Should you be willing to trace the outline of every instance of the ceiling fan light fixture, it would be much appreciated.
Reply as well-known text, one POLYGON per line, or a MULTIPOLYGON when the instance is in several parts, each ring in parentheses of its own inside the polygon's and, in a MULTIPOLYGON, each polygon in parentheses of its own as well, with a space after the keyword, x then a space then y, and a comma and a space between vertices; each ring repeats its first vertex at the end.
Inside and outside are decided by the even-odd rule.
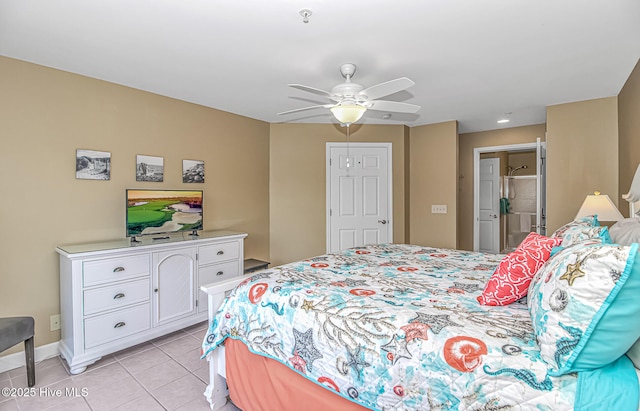
POLYGON ((380 98, 403 91, 415 84, 412 80, 403 77, 381 83, 365 88, 361 85, 351 81, 352 77, 356 70, 355 64, 347 63, 340 66, 340 72, 346 81, 333 87, 331 92, 300 84, 289 84, 290 87, 322 96, 332 101, 332 104, 316 105, 282 112, 277 114, 287 114, 319 108, 329 108, 335 118, 342 124, 348 126, 358 121, 367 110, 371 110, 391 113, 405 113, 414 114, 420 110, 420 106, 401 102, 380 100, 380 98))
POLYGON ((348 125, 352 124, 356 122, 362 117, 366 110, 366 108, 360 105, 352 104, 345 104, 341 105, 337 105, 330 108, 330 110, 334 116, 340 123, 348 125))

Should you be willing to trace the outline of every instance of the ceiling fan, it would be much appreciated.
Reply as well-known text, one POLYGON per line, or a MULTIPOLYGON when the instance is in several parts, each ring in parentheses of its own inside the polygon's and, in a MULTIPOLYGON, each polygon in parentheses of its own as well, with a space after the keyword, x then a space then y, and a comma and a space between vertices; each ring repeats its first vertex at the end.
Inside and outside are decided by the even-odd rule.
POLYGON ((335 103, 311 106, 277 113, 280 115, 284 115, 312 109, 329 108, 339 122, 348 126, 360 119, 366 110, 371 110, 402 113, 416 113, 421 106, 405 103, 377 99, 385 96, 402 91, 414 85, 413 81, 405 77, 395 79, 366 88, 359 84, 350 82, 356 70, 356 64, 347 63, 340 66, 340 72, 346 80, 332 88, 330 92, 312 87, 299 84, 288 84, 291 87, 325 97, 333 101, 335 103))

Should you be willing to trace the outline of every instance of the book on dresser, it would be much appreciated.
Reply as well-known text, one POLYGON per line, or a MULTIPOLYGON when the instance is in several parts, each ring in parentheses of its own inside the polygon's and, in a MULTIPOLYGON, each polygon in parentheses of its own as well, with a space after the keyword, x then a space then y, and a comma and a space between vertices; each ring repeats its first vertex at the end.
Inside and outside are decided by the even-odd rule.
POLYGON ((126 240, 60 246, 56 248, 60 258, 61 356, 67 361, 71 374, 78 374, 103 356, 207 320, 208 298, 200 286, 244 275, 244 240, 246 233, 227 231, 209 231, 196 236, 170 236, 159 241, 150 238, 136 244, 126 240))

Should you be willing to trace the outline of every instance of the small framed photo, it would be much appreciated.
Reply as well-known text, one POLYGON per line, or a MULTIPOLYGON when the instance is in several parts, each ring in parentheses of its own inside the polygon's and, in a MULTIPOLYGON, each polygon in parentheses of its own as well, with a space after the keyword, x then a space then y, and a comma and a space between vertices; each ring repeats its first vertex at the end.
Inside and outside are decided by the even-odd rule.
POLYGON ((76 178, 79 179, 106 180, 110 180, 111 157, 111 153, 91 150, 77 149, 76 154, 76 178))
POLYGON ((183 183, 204 183, 205 176, 204 171, 204 161, 198 160, 183 160, 183 183))
POLYGON ((164 170, 164 161, 163 157, 140 155, 136 155, 136 181, 159 182, 163 182, 164 170))

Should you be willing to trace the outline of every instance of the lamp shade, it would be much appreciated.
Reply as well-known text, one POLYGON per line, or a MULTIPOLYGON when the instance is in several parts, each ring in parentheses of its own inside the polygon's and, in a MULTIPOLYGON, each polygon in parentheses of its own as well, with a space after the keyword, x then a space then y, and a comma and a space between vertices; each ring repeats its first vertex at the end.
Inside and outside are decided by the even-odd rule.
POLYGON ((343 105, 336 105, 330 109, 335 118, 341 123, 344 124, 349 125, 359 120, 363 115, 366 110, 366 108, 362 106, 354 104, 345 104, 343 105))
POLYGON ((611 200, 608 195, 601 195, 597 192, 593 195, 588 195, 584 201, 576 216, 576 219, 591 215, 597 215, 598 221, 618 221, 624 218, 611 200))

